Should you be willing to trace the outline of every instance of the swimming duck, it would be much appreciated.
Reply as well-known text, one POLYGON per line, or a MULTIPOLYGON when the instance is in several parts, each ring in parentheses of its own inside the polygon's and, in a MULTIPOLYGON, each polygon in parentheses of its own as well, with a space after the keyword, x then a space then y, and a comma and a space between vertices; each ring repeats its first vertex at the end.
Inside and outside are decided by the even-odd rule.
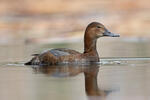
POLYGON ((99 56, 96 47, 97 39, 101 37, 107 36, 112 37, 119 37, 119 35, 117 34, 112 33, 107 30, 104 25, 98 22, 91 22, 87 27, 85 31, 84 38, 84 52, 82 53, 79 52, 74 50, 63 48, 52 49, 47 51, 40 54, 36 54, 32 56, 35 56, 28 62, 24 64, 26 65, 55 65, 63 63, 86 63, 99 62, 99 56))

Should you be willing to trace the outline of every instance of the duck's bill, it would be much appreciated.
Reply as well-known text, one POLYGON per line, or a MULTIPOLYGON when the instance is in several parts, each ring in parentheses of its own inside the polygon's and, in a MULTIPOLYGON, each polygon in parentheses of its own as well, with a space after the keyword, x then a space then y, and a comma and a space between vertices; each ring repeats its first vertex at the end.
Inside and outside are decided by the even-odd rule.
POLYGON ((103 36, 114 37, 120 37, 120 35, 119 34, 115 34, 108 31, 106 31, 103 35, 103 36))

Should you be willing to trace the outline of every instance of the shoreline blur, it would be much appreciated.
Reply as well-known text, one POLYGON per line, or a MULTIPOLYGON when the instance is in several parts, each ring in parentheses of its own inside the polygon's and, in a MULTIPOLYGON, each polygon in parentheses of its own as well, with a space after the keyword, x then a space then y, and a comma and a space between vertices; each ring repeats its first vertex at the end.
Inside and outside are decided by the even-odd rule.
POLYGON ((111 31, 115 33, 120 33, 121 37, 140 38, 150 38, 150 28, 149 30, 150 22, 150 8, 148 0, 135 0, 137 1, 125 0, 127 1, 121 0, 117 1, 117 0, 112 1, 110 0, 92 0, 94 1, 88 0, 83 1, 77 0, 41 0, 43 1, 37 0, 13 0, 13 2, 10 0, 1 0, 0 9, 0 44, 5 44, 13 42, 17 42, 20 41, 30 43, 39 42, 46 41, 44 42, 52 41, 56 41, 61 42, 61 38, 68 40, 68 39, 73 40, 83 38, 84 31, 86 27, 89 23, 93 21, 97 21, 102 23, 111 31))

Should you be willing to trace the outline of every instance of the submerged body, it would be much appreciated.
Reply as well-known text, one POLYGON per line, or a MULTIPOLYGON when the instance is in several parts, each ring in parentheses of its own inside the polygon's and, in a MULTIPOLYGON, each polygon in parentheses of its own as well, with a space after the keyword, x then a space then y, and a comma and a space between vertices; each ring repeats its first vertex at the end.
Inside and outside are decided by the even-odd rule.
POLYGON ((54 65, 62 63, 84 63, 99 62, 99 56, 97 52, 96 46, 97 40, 100 37, 107 36, 114 37, 118 37, 119 35, 114 34, 110 32, 100 23, 96 22, 91 22, 87 27, 85 31, 84 40, 84 53, 81 53, 74 50, 62 48, 54 49, 49 50, 40 54, 35 54, 34 57, 28 62, 24 64, 27 65, 54 65))

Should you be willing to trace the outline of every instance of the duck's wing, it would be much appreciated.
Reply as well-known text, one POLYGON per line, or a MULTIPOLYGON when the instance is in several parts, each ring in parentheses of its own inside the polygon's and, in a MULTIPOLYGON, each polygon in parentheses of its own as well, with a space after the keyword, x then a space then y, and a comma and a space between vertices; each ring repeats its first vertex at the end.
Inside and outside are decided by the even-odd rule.
POLYGON ((63 48, 60 48, 56 49, 51 49, 49 52, 53 54, 53 55, 57 57, 64 56, 73 55, 80 54, 80 52, 74 50, 63 48))
POLYGON ((40 54, 36 54, 33 56, 36 56, 32 58, 31 61, 30 61, 24 64, 27 65, 35 65, 44 64, 48 65, 52 64, 56 64, 60 62, 60 57, 62 61, 63 58, 67 59, 68 57, 76 55, 81 54, 81 53, 74 50, 62 48, 57 48, 59 49, 52 49, 47 51, 40 54))

